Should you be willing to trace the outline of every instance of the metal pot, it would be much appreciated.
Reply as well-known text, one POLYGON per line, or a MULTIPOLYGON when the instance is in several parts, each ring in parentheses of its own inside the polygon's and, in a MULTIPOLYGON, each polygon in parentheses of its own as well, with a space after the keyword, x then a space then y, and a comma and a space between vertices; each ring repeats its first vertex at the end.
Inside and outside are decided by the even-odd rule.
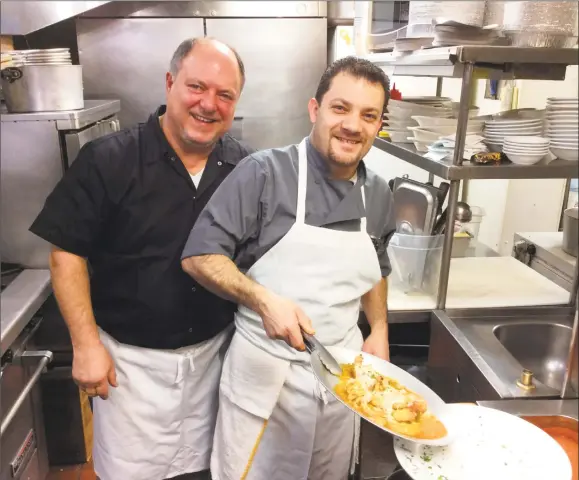
POLYGON ((53 111, 75 110, 84 108, 83 86, 82 79, 82 67, 78 65, 53 65, 27 65, 4 68, 1 73, 2 81, 2 89, 8 111, 12 113, 21 113, 53 111))
POLYGON ((564 211, 563 220, 563 242, 562 249, 567 253, 575 257, 578 257, 579 241, 579 207, 573 207, 564 211))

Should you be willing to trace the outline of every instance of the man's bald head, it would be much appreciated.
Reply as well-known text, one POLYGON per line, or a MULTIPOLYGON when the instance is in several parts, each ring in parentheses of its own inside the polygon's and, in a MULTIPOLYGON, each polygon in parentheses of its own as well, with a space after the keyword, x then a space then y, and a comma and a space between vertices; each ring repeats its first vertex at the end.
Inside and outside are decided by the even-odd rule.
POLYGON ((214 49, 216 53, 220 52, 226 55, 231 55, 236 62, 238 66, 241 79, 241 88, 243 88, 245 81, 245 69, 243 61, 235 49, 220 41, 209 37, 203 37, 199 38, 192 38, 185 40, 178 46, 173 55, 170 62, 170 73, 174 76, 176 76, 180 70, 183 59, 193 52, 195 48, 203 48, 214 49))

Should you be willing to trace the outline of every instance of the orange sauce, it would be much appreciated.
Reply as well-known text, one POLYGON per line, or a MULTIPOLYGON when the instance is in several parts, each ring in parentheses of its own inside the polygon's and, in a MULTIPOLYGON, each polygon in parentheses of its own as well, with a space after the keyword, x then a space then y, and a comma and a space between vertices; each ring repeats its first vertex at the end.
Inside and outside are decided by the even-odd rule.
POLYGON ((334 387, 334 391, 344 402, 352 407, 357 412, 366 419, 400 434, 419 439, 437 439, 445 437, 448 433, 443 423, 433 415, 428 413, 418 417, 417 421, 409 422, 403 422, 387 421, 385 412, 371 415, 368 411, 363 411, 355 403, 348 401, 348 394, 345 381, 350 378, 355 378, 355 370, 353 365, 349 364, 342 364, 342 373, 340 377, 340 382, 334 387))
POLYGON ((560 427, 544 427, 542 429, 560 444, 568 456, 572 466, 573 473, 572 480, 579 480, 579 443, 578 432, 572 430, 568 428, 560 427))

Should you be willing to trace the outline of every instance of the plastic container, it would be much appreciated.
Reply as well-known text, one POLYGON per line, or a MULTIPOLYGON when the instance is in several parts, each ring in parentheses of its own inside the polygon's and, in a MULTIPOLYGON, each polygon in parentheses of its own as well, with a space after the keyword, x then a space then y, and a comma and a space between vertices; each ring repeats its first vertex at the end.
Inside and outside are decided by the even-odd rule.
POLYGON ((395 233, 390 241, 388 248, 388 253, 392 268, 389 282, 392 287, 401 289, 406 293, 418 293, 435 294, 438 289, 438 284, 442 255, 444 235, 431 236, 415 235, 408 235, 395 233))
POLYGON ((471 242, 476 242, 478 238, 481 223, 486 214, 483 208, 476 206, 471 206, 472 218, 470 222, 466 223, 462 223, 459 231, 464 232, 468 232, 471 237, 471 242))

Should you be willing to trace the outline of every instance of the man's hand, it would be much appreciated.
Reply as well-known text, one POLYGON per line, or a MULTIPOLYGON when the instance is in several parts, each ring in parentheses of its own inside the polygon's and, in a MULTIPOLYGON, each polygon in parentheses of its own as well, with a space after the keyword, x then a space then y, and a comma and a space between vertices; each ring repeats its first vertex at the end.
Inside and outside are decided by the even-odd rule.
POLYGON ((373 355, 385 360, 390 361, 389 347, 387 327, 374 328, 363 344, 362 351, 373 355))
POLYGON ((114 364, 110 355, 102 343, 99 342, 92 345, 79 347, 74 348, 72 374, 75 381, 88 395, 93 397, 98 396, 104 399, 108 398, 109 392, 109 384, 113 387, 117 387, 116 373, 114 364))
POLYGON ((261 315, 266 332, 269 338, 283 340, 294 348, 301 351, 305 350, 305 347, 301 330, 313 335, 315 333, 310 320, 303 311, 303 310, 294 303, 271 292, 265 291, 258 313, 261 315))

